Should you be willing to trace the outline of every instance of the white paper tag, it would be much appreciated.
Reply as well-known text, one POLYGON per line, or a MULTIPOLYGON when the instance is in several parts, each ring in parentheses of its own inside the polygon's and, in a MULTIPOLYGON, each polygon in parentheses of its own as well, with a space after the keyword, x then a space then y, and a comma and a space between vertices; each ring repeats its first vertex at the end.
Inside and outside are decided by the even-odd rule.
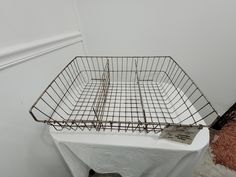
POLYGON ((160 136, 160 138, 163 138, 178 142, 186 144, 191 144, 193 141, 195 137, 200 130, 199 127, 192 127, 180 126, 172 125, 167 127, 165 127, 160 136))

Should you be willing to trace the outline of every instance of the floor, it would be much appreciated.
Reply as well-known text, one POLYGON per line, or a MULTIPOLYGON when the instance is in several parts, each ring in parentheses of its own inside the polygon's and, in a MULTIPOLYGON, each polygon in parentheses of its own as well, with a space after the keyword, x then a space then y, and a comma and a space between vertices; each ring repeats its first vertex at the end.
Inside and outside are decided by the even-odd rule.
POLYGON ((213 156, 211 152, 213 150, 209 149, 209 151, 207 151, 203 160, 199 166, 194 172, 193 177, 236 177, 236 171, 231 170, 228 168, 224 166, 219 164, 215 164, 213 161, 213 156))
POLYGON ((236 171, 236 120, 234 121, 232 120, 221 129, 215 136, 214 140, 211 144, 211 146, 213 154, 215 154, 215 161, 217 164, 221 164, 228 167, 229 168, 236 171))

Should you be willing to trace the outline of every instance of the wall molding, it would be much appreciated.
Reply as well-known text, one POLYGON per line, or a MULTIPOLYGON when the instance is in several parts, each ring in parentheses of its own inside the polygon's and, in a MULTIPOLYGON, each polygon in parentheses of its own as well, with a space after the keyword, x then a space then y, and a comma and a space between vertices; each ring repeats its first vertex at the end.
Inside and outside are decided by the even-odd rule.
POLYGON ((67 33, 52 37, 38 40, 30 42, 18 44, 19 45, 11 46, 7 47, 0 50, 0 70, 4 69, 17 64, 30 60, 38 56, 49 53, 56 50, 63 48, 82 41, 82 37, 81 32, 77 31, 75 32, 67 33))

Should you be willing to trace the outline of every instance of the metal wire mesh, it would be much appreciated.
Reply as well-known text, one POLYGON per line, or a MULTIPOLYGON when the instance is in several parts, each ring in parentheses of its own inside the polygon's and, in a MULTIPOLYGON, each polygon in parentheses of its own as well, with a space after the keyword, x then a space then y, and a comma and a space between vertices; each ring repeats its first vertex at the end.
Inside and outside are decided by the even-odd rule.
POLYGON ((36 121, 46 123, 61 131, 63 128, 77 130, 78 128, 82 130, 86 129, 105 130, 152 132, 156 133, 162 130, 166 125, 197 126, 204 123, 203 119, 209 119, 213 120, 218 116, 216 112, 209 102, 192 80, 178 64, 170 56, 130 57, 81 56, 74 59, 62 70, 41 95, 31 108, 30 113, 36 121))

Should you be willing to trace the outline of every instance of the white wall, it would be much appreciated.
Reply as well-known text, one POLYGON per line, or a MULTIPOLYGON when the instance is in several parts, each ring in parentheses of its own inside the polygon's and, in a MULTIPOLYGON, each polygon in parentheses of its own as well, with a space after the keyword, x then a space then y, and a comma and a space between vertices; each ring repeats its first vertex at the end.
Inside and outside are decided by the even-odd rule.
POLYGON ((77 5, 79 9, 80 21, 82 32, 85 37, 86 46, 89 54, 100 55, 170 55, 183 67, 209 99, 220 114, 227 110, 236 100, 236 85, 235 81, 236 71, 235 67, 236 65, 236 13, 235 9, 236 5, 236 0, 230 0, 225 1, 219 0, 200 0, 196 1, 182 0, 177 1, 161 0, 101 0, 97 1, 91 0, 77 0, 77 5))
POLYGON ((0 116, 1 120, 0 129, 0 145, 1 149, 0 154, 0 166, 1 176, 8 177, 16 176, 25 177, 67 177, 71 175, 66 165, 59 154, 48 131, 48 126, 46 125, 35 122, 29 113, 29 109, 46 87, 61 69, 75 56, 80 54, 81 49, 80 44, 75 44, 75 45, 59 50, 53 52, 49 54, 38 57, 34 59, 7 69, 0 71, 0 81, 1 85, 0 90, 0 116))
POLYGON ((46 125, 35 122, 29 113, 29 109, 50 82, 67 63, 77 55, 83 54, 83 48, 78 25, 77 13, 74 8, 74 1, 70 0, 66 1, 62 0, 23 0, 19 1, 7 0, 0 1, 0 19, 1 23, 0 36, 0 124, 0 168, 1 176, 8 177, 18 176, 23 177, 67 177, 71 175, 67 167, 55 146, 50 136, 46 125))
POLYGON ((0 39, 1 37, 0 46, 2 48, 6 48, 4 47, 15 45, 19 43, 27 42, 53 36, 73 31, 78 29, 78 21, 76 12, 74 6, 74 0, 67 0, 69 1, 61 0, 23 0, 19 1, 13 0, 2 0, 0 3, 0 14, 1 28, 0 39))

